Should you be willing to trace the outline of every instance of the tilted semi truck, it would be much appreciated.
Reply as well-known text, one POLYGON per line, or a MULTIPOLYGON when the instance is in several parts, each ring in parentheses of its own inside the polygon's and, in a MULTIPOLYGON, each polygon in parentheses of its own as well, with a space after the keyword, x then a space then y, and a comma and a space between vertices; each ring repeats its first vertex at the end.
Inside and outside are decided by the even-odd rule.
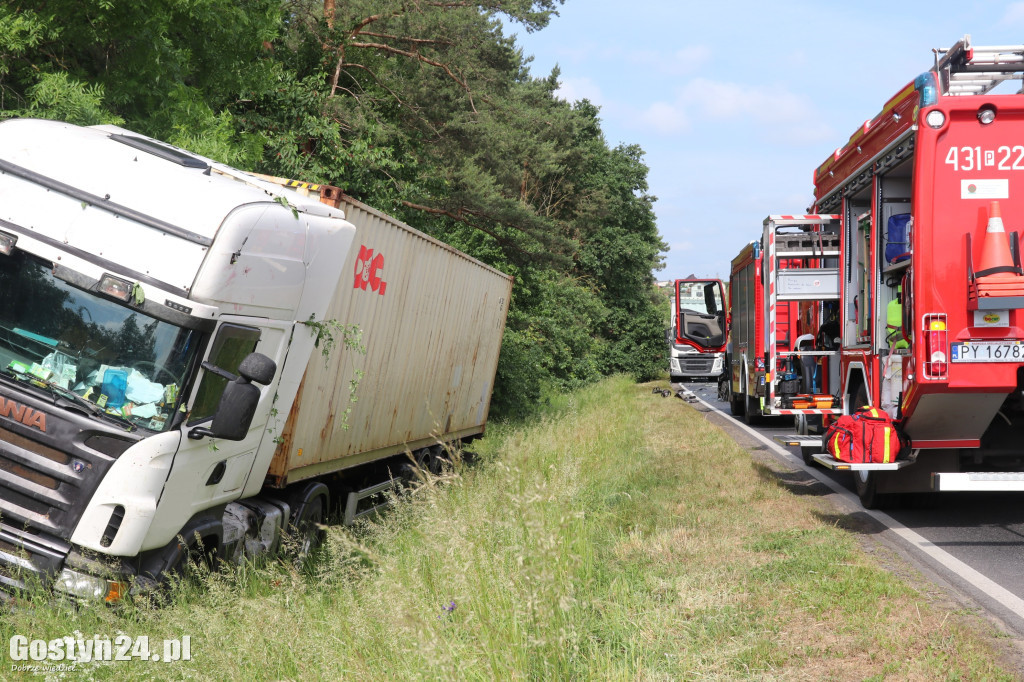
POLYGON ((153 585, 199 552, 233 560, 276 549, 287 528, 309 529, 342 502, 350 520, 409 454, 428 468, 439 462, 441 444, 480 436, 485 428, 512 283, 510 277, 329 187, 268 181, 113 126, 84 128, 56 122, 20 119, 0 122, 0 586, 11 592, 34 580, 77 597, 119 600, 134 585, 153 585))

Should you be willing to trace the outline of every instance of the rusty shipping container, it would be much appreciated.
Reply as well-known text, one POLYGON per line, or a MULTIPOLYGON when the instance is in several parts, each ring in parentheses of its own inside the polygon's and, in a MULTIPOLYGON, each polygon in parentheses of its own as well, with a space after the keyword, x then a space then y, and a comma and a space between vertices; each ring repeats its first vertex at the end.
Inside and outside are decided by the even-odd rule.
POLYGON ((446 441, 478 435, 484 432, 510 296, 513 278, 397 220, 341 194, 335 187, 312 187, 313 191, 322 194, 321 200, 345 211, 346 219, 357 227, 356 238, 327 311, 327 319, 359 327, 365 355, 339 344, 328 354, 314 353, 307 366, 291 411, 286 417, 268 475, 270 484, 280 486, 446 441))

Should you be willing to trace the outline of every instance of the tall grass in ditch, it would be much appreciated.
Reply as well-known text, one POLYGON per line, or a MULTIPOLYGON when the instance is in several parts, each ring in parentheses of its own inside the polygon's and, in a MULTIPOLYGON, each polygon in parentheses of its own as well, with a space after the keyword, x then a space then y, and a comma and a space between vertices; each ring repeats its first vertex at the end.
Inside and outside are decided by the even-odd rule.
POLYGON ((45 640, 74 633, 147 635, 153 640, 191 635, 193 661, 170 664, 144 662, 83 666, 67 679, 213 679, 222 680, 405 679, 496 680, 685 679, 1012 679, 995 665, 985 629, 961 614, 945 614, 929 606, 924 595, 873 564, 820 501, 793 495, 701 415, 676 399, 663 399, 623 379, 613 379, 567 397, 547 417, 529 426, 498 428, 476 447, 480 462, 441 481, 431 479, 382 518, 353 532, 331 527, 323 553, 303 570, 284 560, 206 576, 199 584, 184 584, 163 609, 146 607, 62 609, 42 600, 17 609, 2 626, 3 642, 14 632, 45 640))

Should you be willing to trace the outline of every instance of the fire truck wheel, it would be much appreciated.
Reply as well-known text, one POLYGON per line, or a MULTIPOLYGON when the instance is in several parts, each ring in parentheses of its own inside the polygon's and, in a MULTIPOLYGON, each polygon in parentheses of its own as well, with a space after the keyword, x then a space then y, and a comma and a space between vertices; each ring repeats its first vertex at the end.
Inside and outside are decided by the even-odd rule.
POLYGON ((731 380, 726 382, 727 388, 727 396, 730 407, 731 414, 738 417, 743 416, 745 411, 745 403, 744 396, 733 393, 731 380))
MULTIPOLYGON (((894 508, 899 503, 899 495, 891 493, 881 494, 877 492, 878 472, 856 471, 854 475, 855 488, 864 509, 887 509, 894 508)), ((858 387, 852 405, 861 406, 869 404, 866 387, 862 385, 858 387)))
POLYGON ((801 446, 801 452, 802 458, 806 466, 811 467, 816 466, 817 462, 813 459, 813 455, 824 452, 824 448, 820 446, 801 446))
POLYGON ((751 398, 748 394, 745 398, 744 420, 747 425, 754 425, 758 424, 762 421, 761 417, 760 402, 758 398, 751 398))
MULTIPOLYGON (((820 445, 804 445, 800 446, 802 458, 806 466, 811 467, 816 465, 813 455, 824 451, 823 443, 820 445)), ((797 435, 806 436, 810 435, 809 419, 807 415, 803 414, 798 414, 794 416, 794 424, 797 435)))
POLYGON ((854 476, 855 488, 864 509, 892 509, 899 505, 899 495, 893 493, 881 494, 877 492, 878 473, 867 471, 855 471, 854 476))

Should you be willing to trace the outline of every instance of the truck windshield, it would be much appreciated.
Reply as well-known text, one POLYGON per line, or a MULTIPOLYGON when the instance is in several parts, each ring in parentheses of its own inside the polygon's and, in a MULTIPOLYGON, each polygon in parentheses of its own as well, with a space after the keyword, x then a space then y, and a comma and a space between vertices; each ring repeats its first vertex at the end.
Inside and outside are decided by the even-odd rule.
POLYGON ((681 281, 678 285, 678 303, 679 311, 683 313, 695 313, 703 315, 716 315, 724 310, 720 283, 716 281, 681 281))
POLYGON ((8 376, 86 404, 93 412, 103 411, 150 430, 161 431, 168 429, 179 403, 183 381, 197 351, 201 333, 160 320, 116 302, 75 287, 55 277, 51 265, 17 249, 11 256, 0 256, 0 371, 8 376))

